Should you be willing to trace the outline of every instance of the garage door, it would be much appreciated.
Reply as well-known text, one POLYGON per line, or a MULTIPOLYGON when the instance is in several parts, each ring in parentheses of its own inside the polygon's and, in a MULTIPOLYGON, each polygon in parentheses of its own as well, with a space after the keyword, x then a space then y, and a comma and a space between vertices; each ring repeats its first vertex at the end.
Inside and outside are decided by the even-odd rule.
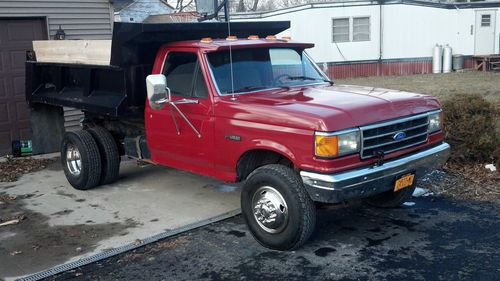
POLYGON ((0 156, 10 152, 11 141, 18 139, 31 139, 31 131, 29 125, 29 116, 28 109, 25 99, 25 68, 24 66, 26 50, 32 49, 32 40, 42 40, 47 38, 45 23, 43 19, 0 19, 0 156))

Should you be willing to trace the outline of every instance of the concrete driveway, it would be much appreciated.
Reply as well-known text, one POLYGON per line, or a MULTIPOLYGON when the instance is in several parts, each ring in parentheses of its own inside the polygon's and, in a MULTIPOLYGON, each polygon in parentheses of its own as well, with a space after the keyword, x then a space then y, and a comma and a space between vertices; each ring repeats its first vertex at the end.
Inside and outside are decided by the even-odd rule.
POLYGON ((234 215, 239 212, 239 191, 236 187, 226 185, 211 179, 164 167, 150 165, 139 167, 134 160, 122 163, 119 181, 112 185, 104 186, 88 191, 77 191, 68 184, 58 161, 45 170, 25 175, 19 181, 12 183, 0 183, 0 194, 4 200, 0 201, 1 216, 23 218, 19 224, 0 227, 0 277, 7 280, 40 272, 65 264, 80 264, 97 256, 101 257, 137 247, 146 243, 189 229, 234 215))

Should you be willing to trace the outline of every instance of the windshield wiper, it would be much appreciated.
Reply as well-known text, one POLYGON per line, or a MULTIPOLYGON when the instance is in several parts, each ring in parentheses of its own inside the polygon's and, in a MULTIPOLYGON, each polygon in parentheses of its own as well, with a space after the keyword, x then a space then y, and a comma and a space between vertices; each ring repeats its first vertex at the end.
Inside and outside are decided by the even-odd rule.
MULTIPOLYGON (((239 89, 234 90, 234 93, 246 92, 258 90, 264 89, 267 87, 259 86, 246 86, 239 89)), ((233 92, 230 90, 227 91, 223 93, 228 94, 229 94, 233 92)))
POLYGON ((307 76, 287 76, 289 77, 285 77, 289 80, 320 80, 319 78, 315 78, 307 76))
MULTIPOLYGON (((291 86, 281 85, 279 86, 246 86, 237 90, 234 91, 234 93, 238 93, 254 91, 258 90, 269 89, 277 88, 285 90, 290 90, 291 86)), ((224 92, 224 94, 230 94, 232 93, 231 90, 227 90, 229 91, 224 92)))
POLYGON ((321 80, 321 81, 329 83, 330 85, 334 85, 334 82, 328 79, 321 78, 317 78, 306 76, 288 76, 290 77, 286 77, 290 80, 307 80, 316 81, 321 80))
POLYGON ((327 79, 322 79, 323 81, 329 83, 330 85, 334 85, 336 83, 331 80, 327 79))

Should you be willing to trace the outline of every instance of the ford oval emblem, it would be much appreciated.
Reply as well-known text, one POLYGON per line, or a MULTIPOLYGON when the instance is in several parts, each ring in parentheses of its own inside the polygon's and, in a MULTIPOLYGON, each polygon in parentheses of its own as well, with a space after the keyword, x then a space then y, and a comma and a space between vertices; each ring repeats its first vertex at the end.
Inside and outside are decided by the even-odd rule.
POLYGON ((405 132, 400 132, 396 133, 393 137, 393 139, 397 141, 400 140, 405 139, 407 135, 406 134, 405 132))

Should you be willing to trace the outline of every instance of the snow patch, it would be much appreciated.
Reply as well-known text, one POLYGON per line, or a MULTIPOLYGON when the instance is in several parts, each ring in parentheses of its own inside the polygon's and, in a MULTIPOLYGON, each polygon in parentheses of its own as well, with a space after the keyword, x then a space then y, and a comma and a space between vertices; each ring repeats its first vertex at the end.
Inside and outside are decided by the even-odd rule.
POLYGON ((429 190, 423 188, 417 187, 413 193, 413 197, 415 197, 426 196, 426 194, 430 193, 429 190))
POLYGON ((489 171, 493 172, 497 171, 497 169, 495 165, 493 164, 489 164, 485 165, 485 168, 491 170, 489 171))

